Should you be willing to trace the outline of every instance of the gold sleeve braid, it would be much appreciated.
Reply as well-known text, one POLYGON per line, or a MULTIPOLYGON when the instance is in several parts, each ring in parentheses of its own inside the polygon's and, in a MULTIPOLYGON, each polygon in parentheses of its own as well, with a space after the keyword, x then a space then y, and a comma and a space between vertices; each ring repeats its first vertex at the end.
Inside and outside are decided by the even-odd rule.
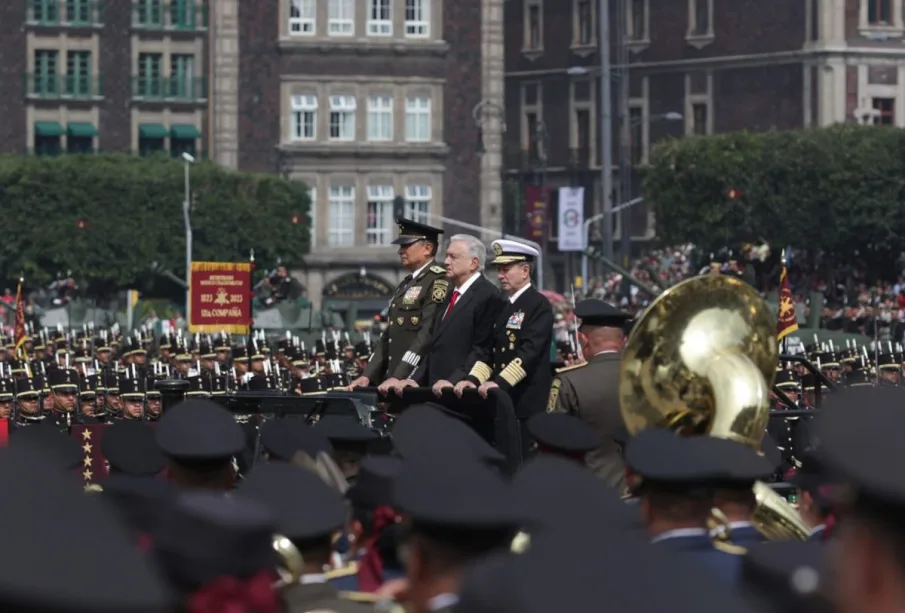
POLYGON ((492 375, 492 370, 490 366, 480 361, 475 363, 470 372, 469 371, 469 376, 475 377, 482 384, 489 380, 492 375))
POLYGON ((520 358, 516 358, 511 362, 501 371, 499 376, 511 386, 515 386, 521 381, 526 378, 527 374, 522 365, 522 361, 520 358))

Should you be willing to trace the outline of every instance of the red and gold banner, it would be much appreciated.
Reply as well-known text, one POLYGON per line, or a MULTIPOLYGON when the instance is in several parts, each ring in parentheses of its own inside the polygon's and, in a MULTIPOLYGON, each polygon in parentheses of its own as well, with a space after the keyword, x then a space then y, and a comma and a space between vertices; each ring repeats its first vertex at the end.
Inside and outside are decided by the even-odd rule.
POLYGON ((781 272, 779 290, 779 303, 777 327, 777 337, 780 341, 786 336, 798 330, 798 324, 793 296, 788 279, 786 266, 783 260, 781 272))
POLYGON ((247 334, 251 321, 251 263, 221 262, 192 262, 191 270, 190 291, 191 303, 189 329, 191 333, 211 333, 224 332, 232 334, 247 334))
POLYGON ((546 187, 535 185, 526 185, 524 192, 524 202, 526 214, 526 222, 525 237, 538 242, 542 242, 547 232, 549 221, 549 194, 550 190, 546 187))
POLYGON ((25 317, 26 307, 23 294, 23 280, 20 279, 18 285, 15 304, 16 308, 14 330, 14 337, 15 347, 14 354, 17 359, 25 359, 25 350, 24 346, 28 338, 25 317))

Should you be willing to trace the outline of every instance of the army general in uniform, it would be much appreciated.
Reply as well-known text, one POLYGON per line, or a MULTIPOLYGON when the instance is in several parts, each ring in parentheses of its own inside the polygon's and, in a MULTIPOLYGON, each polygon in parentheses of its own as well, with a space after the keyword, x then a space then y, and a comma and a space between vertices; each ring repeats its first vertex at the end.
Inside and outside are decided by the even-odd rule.
POLYGON ((599 447, 587 454, 588 466, 594 474, 612 486, 620 489, 624 488, 624 466, 615 437, 625 430, 619 400, 620 353, 625 340, 624 327, 631 317, 601 300, 589 299, 577 303, 574 313, 581 320, 578 336, 586 363, 560 369, 553 381, 547 407, 548 412, 561 412, 571 414, 585 421, 598 435, 599 447))
POLYGON ((398 250, 402 266, 410 272, 395 291, 388 308, 387 324, 362 375, 350 384, 350 389, 371 385, 379 385, 383 393, 409 377, 424 358, 430 342, 435 319, 447 296, 449 284, 445 277, 445 269, 435 261, 439 240, 442 230, 407 219, 397 219, 400 235, 392 243, 400 246, 398 250))

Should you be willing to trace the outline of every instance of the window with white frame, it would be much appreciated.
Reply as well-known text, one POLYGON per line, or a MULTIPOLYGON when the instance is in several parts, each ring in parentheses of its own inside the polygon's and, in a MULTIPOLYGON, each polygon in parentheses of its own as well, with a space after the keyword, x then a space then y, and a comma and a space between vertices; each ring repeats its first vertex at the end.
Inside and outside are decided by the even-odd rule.
POLYGON ((390 36, 392 33, 392 15, 391 0, 369 0, 367 27, 367 34, 373 36, 390 36))
POLYGON ((332 95, 330 98, 330 118, 329 127, 331 140, 350 141, 355 139, 355 127, 356 101, 354 96, 342 95, 332 95))
POLYGON ((355 212, 355 189, 351 186, 331 186, 329 192, 328 211, 329 215, 328 244, 335 247, 348 247, 354 245, 355 212))
POLYGON ((317 240, 317 212, 318 208, 317 195, 317 190, 316 186, 311 186, 309 189, 309 197, 310 201, 309 214, 310 225, 309 228, 309 247, 312 249, 316 247, 317 240))
POLYGON ((405 187, 405 217, 416 222, 426 224, 429 222, 429 215, 431 196, 432 196, 431 187, 427 185, 410 185, 405 187))
POLYGON ((431 0, 405 0, 405 35, 409 37, 428 37, 430 33, 430 4, 431 0))
POLYGON ((332 36, 350 36, 354 34, 354 22, 355 0, 328 0, 328 34, 332 36))
POLYGON ((406 99, 405 114, 405 140, 409 142, 429 142, 431 139, 431 99, 426 97, 410 97, 406 99))
POLYGON ((316 0, 289 0, 289 35, 313 35, 315 32, 316 20, 316 0))
POLYGON ((369 97, 368 102, 368 132, 367 136, 369 141, 391 141, 393 138, 393 99, 389 96, 374 95, 369 97))
POLYGON ((318 102, 316 96, 308 94, 293 95, 291 99, 291 125, 290 140, 295 141, 310 141, 316 139, 316 131, 318 102))
POLYGON ((391 244, 393 237, 393 205, 394 191, 392 186, 380 185, 376 186, 368 186, 366 239, 369 246, 382 246, 391 244))

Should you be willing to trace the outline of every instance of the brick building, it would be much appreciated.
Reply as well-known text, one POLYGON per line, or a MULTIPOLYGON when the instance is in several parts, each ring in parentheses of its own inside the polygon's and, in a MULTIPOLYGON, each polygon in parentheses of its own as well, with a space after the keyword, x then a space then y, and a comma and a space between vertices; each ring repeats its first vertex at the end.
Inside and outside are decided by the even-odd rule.
MULTIPOLYGON (((648 161, 651 144, 664 137, 740 130, 789 129, 840 122, 868 121, 905 126, 905 25, 901 0, 611 0, 611 47, 614 67, 613 100, 615 182, 621 202, 639 194, 637 171, 648 161)), ((598 31, 598 0, 508 0, 506 14, 506 104, 509 129, 504 147, 508 174, 523 181, 536 181, 540 175, 550 186, 585 185, 587 215, 600 212, 600 130, 598 31), (541 167, 538 151, 546 152, 546 162, 541 167)), ((626 216, 635 250, 653 235, 653 221, 642 204, 626 216)), ((577 273, 576 260, 560 256, 553 265, 568 276, 577 273)))
POLYGON ((312 252, 297 275, 317 307, 326 303, 350 321, 382 309, 400 276, 394 247, 393 198, 403 196, 407 214, 428 221, 439 214, 497 229, 502 215, 501 175, 503 119, 503 0, 37 0, 0 1, 0 151, 47 153, 78 151, 189 152, 241 170, 276 172, 305 182, 312 188, 312 252), (477 155, 479 121, 485 153, 477 155))
MULTIPOLYGON (((312 299, 343 315, 349 323, 381 311, 402 275, 392 242, 395 234, 393 199, 404 197, 406 216, 437 223, 431 215, 446 215, 466 222, 499 228, 500 204, 499 174, 501 140, 498 135, 483 157, 476 154, 476 129, 473 111, 483 99, 503 103, 502 0, 288 0, 280 2, 240 2, 240 71, 238 137, 240 168, 277 171, 308 183, 312 197, 312 251, 298 277, 312 299)), ((494 124, 484 127, 492 142, 494 124)))

